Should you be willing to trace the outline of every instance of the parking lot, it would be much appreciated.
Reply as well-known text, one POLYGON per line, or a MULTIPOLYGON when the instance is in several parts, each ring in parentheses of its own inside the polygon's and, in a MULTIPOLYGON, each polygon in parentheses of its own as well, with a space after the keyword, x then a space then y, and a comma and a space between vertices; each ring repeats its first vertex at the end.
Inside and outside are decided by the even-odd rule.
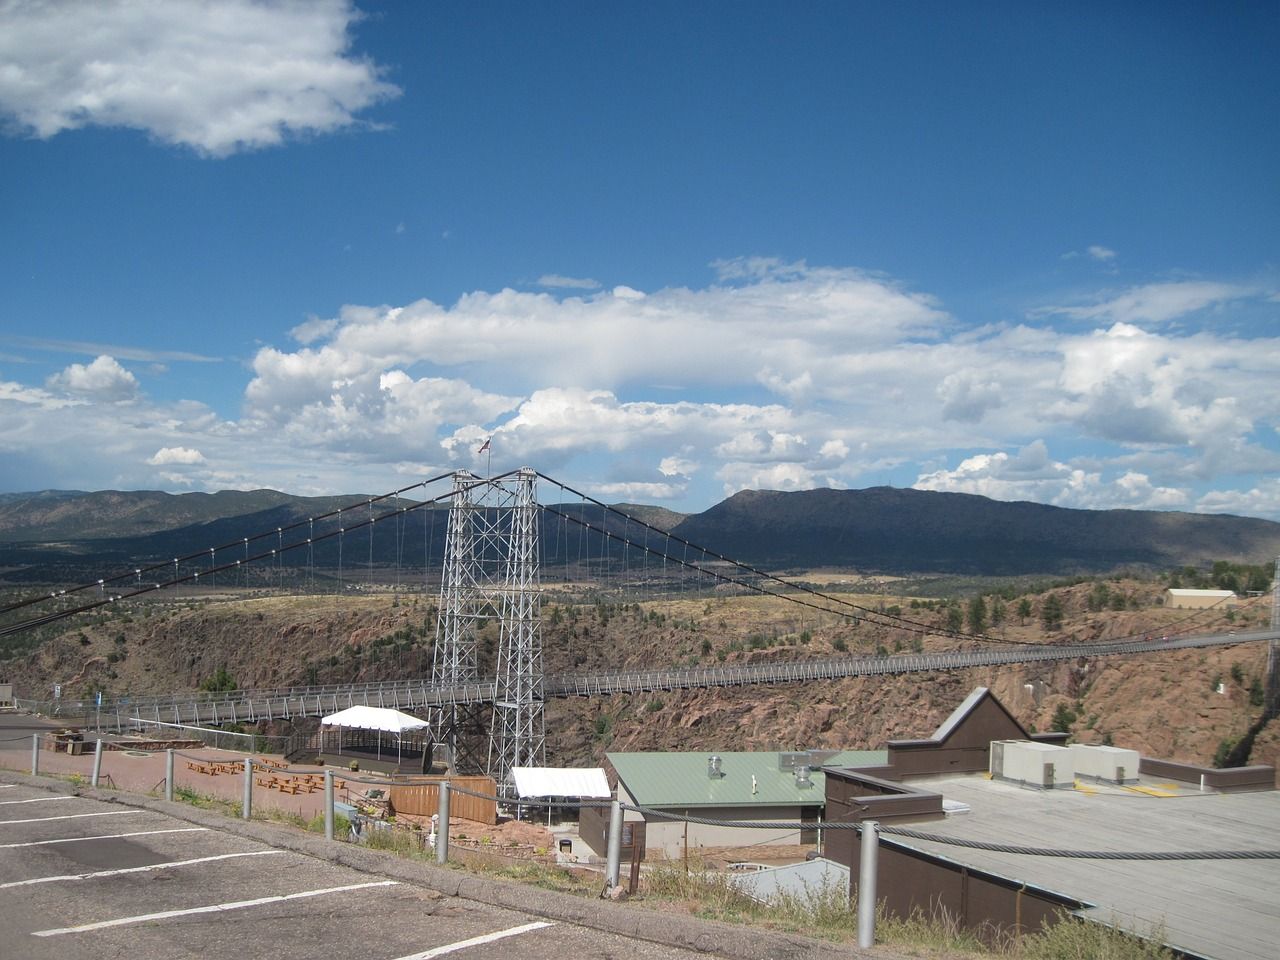
POLYGON ((79 796, 0 774, 0 955, 28 960, 48 958, 279 958, 351 957, 363 960, 417 960, 449 954, 467 958, 620 957, 661 960, 705 955, 525 914, 349 867, 148 809, 79 796))

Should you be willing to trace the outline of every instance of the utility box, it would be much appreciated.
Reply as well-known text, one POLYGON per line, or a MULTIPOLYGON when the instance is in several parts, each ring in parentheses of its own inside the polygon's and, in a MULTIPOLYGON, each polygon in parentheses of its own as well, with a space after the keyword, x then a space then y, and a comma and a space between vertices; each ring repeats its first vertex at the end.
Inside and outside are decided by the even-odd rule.
POLYGON ((1135 783, 1138 779, 1140 757, 1139 751, 1103 745, 1072 744, 1069 748, 1072 754, 1076 773, 1081 776, 1101 781, 1119 784, 1135 783))
POLYGON ((1074 787, 1075 771, 1071 750, 1060 746, 1017 740, 991 741, 990 748, 990 771, 993 778, 1032 787, 1038 789, 1070 789, 1074 787))

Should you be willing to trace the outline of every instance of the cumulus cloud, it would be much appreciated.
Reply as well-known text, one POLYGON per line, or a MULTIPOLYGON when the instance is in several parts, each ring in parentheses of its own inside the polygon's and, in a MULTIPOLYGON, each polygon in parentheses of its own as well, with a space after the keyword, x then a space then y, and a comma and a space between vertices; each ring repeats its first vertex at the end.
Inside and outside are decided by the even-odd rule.
POLYGON ((186 482, 195 487, 274 486, 305 493, 387 488, 413 476, 488 465, 478 447, 490 437, 495 470, 529 464, 576 485, 628 499, 675 499, 683 509, 704 506, 715 496, 752 486, 786 489, 891 482, 1076 506, 1176 507, 1251 513, 1270 508, 1265 486, 1250 479, 1280 470, 1271 435, 1280 348, 1276 337, 1231 338, 1215 330, 1154 330, 1123 321, 1088 330, 1019 323, 963 327, 930 297, 861 271, 768 261, 724 261, 717 280, 703 289, 603 290, 560 297, 547 292, 475 291, 448 305, 424 300, 401 306, 347 306, 333 318, 312 318, 293 329, 294 347, 266 346, 255 355, 239 419, 223 420, 199 404, 152 405, 112 356, 67 368, 41 386, 0 383, 0 450, 40 450, 46 464, 91 445, 115 471, 101 487, 186 482), (1246 479, 1239 494, 1217 503, 1203 494, 1226 476, 1246 479), (56 407, 73 403, 79 415, 58 419, 56 407))
POLYGON ((1115 251, 1104 246, 1098 245, 1091 245, 1087 248, 1086 252, 1089 257, 1095 260, 1104 262, 1112 260, 1117 256, 1115 251))
POLYGON ((166 447, 158 450, 152 457, 148 458, 147 463, 153 465, 169 465, 180 464, 185 465, 200 464, 205 462, 205 458, 199 450, 183 447, 166 447))
POLYGON ((988 410, 1001 406, 1004 402, 999 384, 988 374, 970 370, 964 370, 947 374, 938 386, 937 393, 942 403, 941 414, 943 419, 975 423, 982 420, 988 410))
POLYGON ((1003 501, 1032 501, 1074 508, 1109 508, 1156 509, 1185 508, 1189 502, 1187 492, 1178 489, 1154 486, 1146 475, 1130 471, 1110 481, 1105 481, 1099 472, 1091 472, 1051 459, 1044 441, 1038 440, 1013 454, 1002 451, 965 458, 953 471, 944 469, 921 475, 913 485, 914 489, 975 494, 1003 501))
POLYGON ((658 467, 659 472, 668 477, 677 476, 689 477, 698 471, 700 465, 697 461, 677 456, 667 456, 660 461, 658 467))
POLYGON ((102 355, 87 365, 71 364, 59 373, 50 377, 46 384, 49 388, 75 395, 107 402, 124 402, 132 400, 138 395, 139 385, 133 374, 122 366, 112 356, 102 355))
POLYGON ((831 478, 824 478, 799 463, 778 463, 763 467, 755 464, 735 462, 727 464, 717 472, 717 477, 723 481, 722 491, 726 497, 746 489, 789 491, 805 490, 820 486, 833 487, 842 486, 831 478))
POLYGON ((19 133, 43 139, 90 125, 143 130, 160 142, 190 147, 202 155, 221 157, 239 151, 275 146, 292 137, 329 133, 356 125, 359 112, 400 93, 371 61, 350 55, 350 28, 359 15, 349 0, 219 0, 153 0, 139 3, 111 0, 86 3, 11 1, 4 5, 4 28, 0 35, 0 112, 19 133))
POLYGON ((1247 490, 1217 490, 1208 492, 1199 498, 1195 505, 1199 512, 1260 516, 1280 519, 1280 478, 1272 477, 1247 490))

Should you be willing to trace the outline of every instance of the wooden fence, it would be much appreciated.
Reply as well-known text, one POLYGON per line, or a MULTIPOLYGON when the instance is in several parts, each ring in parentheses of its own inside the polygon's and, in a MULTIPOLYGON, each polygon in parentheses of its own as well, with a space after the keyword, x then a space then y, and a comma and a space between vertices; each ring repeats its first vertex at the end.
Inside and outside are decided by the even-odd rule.
MULTIPOLYGON (((459 776, 409 785, 394 785, 390 787, 390 803, 393 812, 430 817, 438 812, 439 783, 446 779, 452 787, 458 787, 491 797, 496 796, 496 783, 492 778, 483 776, 459 776)), ((450 816, 492 825, 497 823, 497 803, 495 799, 484 799, 452 791, 450 798, 450 816)))

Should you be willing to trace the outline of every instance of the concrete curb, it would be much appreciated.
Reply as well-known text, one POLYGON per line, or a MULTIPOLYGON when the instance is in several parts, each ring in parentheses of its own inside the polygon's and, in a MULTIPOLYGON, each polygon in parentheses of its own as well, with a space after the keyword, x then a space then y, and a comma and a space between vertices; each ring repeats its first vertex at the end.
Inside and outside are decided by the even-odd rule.
MULTIPOLYGON (((186 822, 368 873, 375 874, 448 895, 511 909, 545 918, 706 954, 750 960, 889 960, 900 955, 878 948, 871 952, 802 936, 654 911, 603 900, 595 900, 410 860, 389 853, 313 835, 282 824, 233 818, 211 811, 131 793, 82 786, 70 792, 104 802, 160 813, 186 822)), ((54 792, 68 792, 67 781, 4 771, 5 781, 54 792)))

